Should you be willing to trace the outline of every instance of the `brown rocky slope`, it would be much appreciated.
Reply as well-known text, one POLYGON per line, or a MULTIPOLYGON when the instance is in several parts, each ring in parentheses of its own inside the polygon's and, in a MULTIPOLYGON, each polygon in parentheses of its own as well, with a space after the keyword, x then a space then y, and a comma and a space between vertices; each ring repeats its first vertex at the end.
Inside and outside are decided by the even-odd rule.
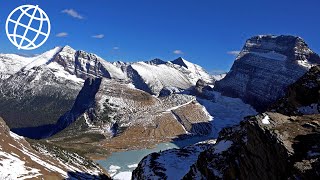
POLYGON ((109 178, 100 167, 93 162, 82 157, 75 153, 69 152, 55 146, 48 146, 45 144, 35 143, 31 146, 24 138, 11 132, 2 118, 0 118, 0 135, 1 139, 0 144, 0 179, 16 179, 20 178, 25 179, 63 179, 67 178, 86 179, 109 179, 109 178))

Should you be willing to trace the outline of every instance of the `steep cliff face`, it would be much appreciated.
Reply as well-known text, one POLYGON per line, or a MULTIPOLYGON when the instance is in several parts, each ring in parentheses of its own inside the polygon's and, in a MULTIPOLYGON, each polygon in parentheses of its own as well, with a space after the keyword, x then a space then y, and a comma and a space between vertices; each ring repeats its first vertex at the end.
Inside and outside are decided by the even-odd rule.
MULTIPOLYGON (((102 80, 100 79, 92 79, 88 78, 85 82, 83 87, 79 93, 75 101, 73 106, 70 111, 66 112, 63 116, 61 116, 57 122, 54 127, 48 135, 49 136, 53 135, 57 133, 66 128, 75 121, 81 116, 85 113, 90 113, 90 110, 96 108, 96 102, 95 98, 100 86, 102 80)), ((91 113, 90 116, 95 115, 95 113, 91 113)))
POLYGON ((273 102, 285 95, 285 91, 288 86, 293 83, 303 75, 315 64, 320 62, 319 56, 311 50, 301 38, 292 36, 266 36, 258 36, 250 38, 246 43, 244 47, 236 59, 230 71, 225 78, 215 83, 215 90, 222 92, 222 94, 234 97, 238 97, 254 106, 257 109, 263 111, 273 102))
POLYGON ((314 114, 318 114, 320 109, 320 66, 314 66, 303 76, 299 80, 293 84, 289 86, 285 96, 271 106, 269 110, 278 112, 283 114, 290 115, 314 114))

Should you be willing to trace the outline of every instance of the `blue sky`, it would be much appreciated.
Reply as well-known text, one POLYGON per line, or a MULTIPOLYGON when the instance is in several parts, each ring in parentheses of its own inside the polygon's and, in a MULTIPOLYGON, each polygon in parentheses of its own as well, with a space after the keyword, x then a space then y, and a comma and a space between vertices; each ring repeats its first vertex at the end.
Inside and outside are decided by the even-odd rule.
POLYGON ((172 60, 180 56, 192 62, 199 64, 209 71, 228 70, 231 66, 235 57, 229 52, 241 50, 245 40, 254 35, 265 34, 291 34, 303 37, 314 51, 320 52, 320 17, 319 12, 320 2, 316 0, 235 0, 0 0, 0 52, 5 53, 36 54, 50 49, 56 46, 70 45, 75 48, 95 53, 109 61, 123 60, 128 61, 149 60, 155 58, 160 58, 166 60, 172 60), (31 51, 25 51, 19 50, 8 41, 5 32, 5 21, 10 12, 16 7, 25 4, 38 4, 48 15, 51 21, 52 28, 50 37, 41 48, 31 51))

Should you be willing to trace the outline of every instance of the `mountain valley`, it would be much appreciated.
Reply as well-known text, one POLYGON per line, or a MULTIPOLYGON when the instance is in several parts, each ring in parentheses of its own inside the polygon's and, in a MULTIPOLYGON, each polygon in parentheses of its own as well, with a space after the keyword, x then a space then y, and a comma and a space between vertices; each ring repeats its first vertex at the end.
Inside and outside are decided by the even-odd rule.
POLYGON ((5 141, 0 142, 0 170, 13 166, 22 167, 21 174, 0 174, 0 177, 16 178, 20 177, 29 178, 86 178, 109 179, 107 168, 100 167, 92 160, 101 160, 111 156, 115 152, 153 148, 158 144, 171 142, 180 148, 152 153, 143 158, 132 174, 132 179, 258 179, 296 178, 307 179, 319 176, 319 141, 315 140, 319 138, 319 67, 320 57, 299 37, 284 35, 280 36, 262 35, 248 39, 229 72, 218 76, 210 75, 201 67, 182 58, 167 62, 157 59, 141 62, 109 62, 94 54, 79 50, 74 50, 71 46, 57 47, 38 56, 27 57, 11 54, 0 54, 0 110, 1 136, 5 141), (186 146, 179 145, 179 141, 191 139, 199 136, 198 141, 186 146))

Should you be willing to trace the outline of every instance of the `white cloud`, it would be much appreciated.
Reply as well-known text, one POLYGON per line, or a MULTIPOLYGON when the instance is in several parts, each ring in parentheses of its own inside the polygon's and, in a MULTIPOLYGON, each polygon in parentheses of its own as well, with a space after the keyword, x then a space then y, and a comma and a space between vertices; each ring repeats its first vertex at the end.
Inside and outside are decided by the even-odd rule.
POLYGON ((56 37, 67 37, 68 35, 69 34, 65 32, 61 32, 61 33, 56 34, 56 37))
POLYGON ((229 72, 226 70, 214 69, 208 72, 213 75, 217 75, 229 72))
POLYGON ((238 56, 240 52, 241 51, 230 51, 226 53, 231 55, 235 56, 238 56))
POLYGON ((92 36, 94 38, 100 39, 104 38, 104 34, 100 34, 92 36))
POLYGON ((78 12, 73 9, 65 9, 61 12, 67 14, 75 18, 80 19, 84 19, 84 17, 78 13, 78 12))
POLYGON ((119 50, 121 48, 117 47, 113 47, 113 50, 119 50))
POLYGON ((180 50, 174 50, 173 53, 179 55, 185 54, 180 50))

